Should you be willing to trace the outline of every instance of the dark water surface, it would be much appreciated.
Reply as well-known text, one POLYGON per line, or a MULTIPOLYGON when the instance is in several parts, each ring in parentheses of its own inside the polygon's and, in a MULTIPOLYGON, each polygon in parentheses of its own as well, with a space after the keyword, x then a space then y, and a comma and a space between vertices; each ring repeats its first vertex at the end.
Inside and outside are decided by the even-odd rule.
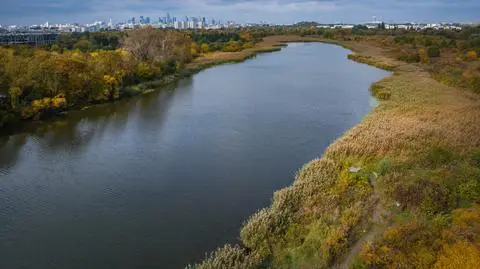
POLYGON ((290 184, 296 171, 305 163, 321 154, 329 144, 358 122, 371 110, 372 102, 368 89, 370 84, 389 73, 347 60, 347 50, 329 44, 292 44, 281 52, 262 55, 247 62, 208 69, 167 89, 129 100, 72 113, 65 119, 42 124, 33 131, 0 138, 0 268, 70 269, 157 268, 176 269, 202 258, 204 254, 227 242, 236 242, 242 222, 251 214, 269 204, 273 191, 290 184))

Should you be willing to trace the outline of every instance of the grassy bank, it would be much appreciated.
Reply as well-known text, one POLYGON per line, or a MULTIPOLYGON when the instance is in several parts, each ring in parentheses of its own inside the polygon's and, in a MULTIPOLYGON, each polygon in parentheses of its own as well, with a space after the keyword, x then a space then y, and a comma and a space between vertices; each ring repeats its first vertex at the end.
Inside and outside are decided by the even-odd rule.
POLYGON ((212 66, 229 63, 236 63, 241 62, 254 57, 259 54, 262 53, 276 52, 281 50, 281 46, 273 46, 276 44, 271 44, 263 42, 258 44, 252 48, 237 52, 218 52, 208 53, 201 56, 197 58, 191 63, 186 68, 187 72, 195 73, 212 66))
POLYGON ((344 268, 349 266, 353 268, 475 268, 480 262, 480 208, 476 205, 480 200, 480 96, 437 82, 421 65, 402 62, 393 58, 382 48, 351 41, 337 41, 283 36, 266 38, 265 44, 304 40, 309 41, 333 42, 355 51, 350 59, 394 71, 394 75, 375 83, 370 90, 377 95, 383 92, 379 106, 362 121, 329 147, 322 157, 307 164, 299 171, 292 186, 275 192, 271 206, 258 212, 247 221, 241 231, 241 246, 227 246, 219 249, 193 268, 344 268))

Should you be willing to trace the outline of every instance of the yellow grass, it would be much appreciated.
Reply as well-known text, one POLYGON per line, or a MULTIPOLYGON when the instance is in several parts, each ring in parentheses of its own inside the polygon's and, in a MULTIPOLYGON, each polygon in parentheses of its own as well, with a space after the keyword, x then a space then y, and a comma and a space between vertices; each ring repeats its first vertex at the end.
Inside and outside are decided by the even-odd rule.
MULTIPOLYGON (((242 242, 252 254, 269 260, 272 268, 329 268, 336 264, 349 264, 350 260, 342 263, 344 257, 355 257, 357 253, 348 253, 349 248, 355 245, 369 227, 368 220, 383 228, 368 236, 380 235, 382 230, 393 223, 397 213, 392 208, 396 208, 394 198, 389 196, 388 187, 378 187, 376 182, 389 182, 393 179, 402 181, 407 174, 415 175, 416 171, 408 166, 399 172, 386 172, 382 175, 376 167, 379 161, 387 159, 396 164, 412 164, 423 171, 437 173, 436 169, 422 164, 427 153, 435 146, 441 146, 452 150, 457 158, 452 166, 469 166, 464 159, 474 152, 480 152, 480 96, 439 83, 419 65, 400 62, 390 57, 386 50, 366 43, 344 42, 293 36, 267 37, 259 46, 269 48, 284 42, 303 41, 314 41, 334 43, 352 49, 355 54, 351 59, 392 70, 395 74, 375 83, 392 94, 389 99, 383 101, 360 123, 332 144, 320 158, 305 165, 299 172, 293 185, 276 193, 271 207, 251 217, 242 229, 241 236, 242 242), (350 166, 360 166, 364 174, 356 175, 348 172, 350 166)), ((208 57, 219 58, 230 57, 225 54, 217 54, 208 57)), ((454 176, 455 172, 439 170, 447 176, 454 176)), ((221 250, 213 256, 218 260, 224 254, 221 250)), ((212 257, 203 264, 207 268, 212 257)), ((258 268, 250 264, 248 268, 258 268)))

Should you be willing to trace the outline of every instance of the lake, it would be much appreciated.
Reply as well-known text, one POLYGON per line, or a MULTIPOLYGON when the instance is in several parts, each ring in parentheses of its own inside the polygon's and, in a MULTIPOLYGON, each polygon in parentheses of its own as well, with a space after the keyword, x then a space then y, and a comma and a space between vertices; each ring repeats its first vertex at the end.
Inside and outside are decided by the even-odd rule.
POLYGON ((128 100, 70 113, 67 118, 26 126, 22 133, 0 137, 0 268, 71 269, 148 268, 177 269, 202 258, 205 254, 228 242, 236 244, 242 223, 254 212, 269 205, 274 191, 291 184, 297 171, 307 162, 322 155, 327 146, 362 119, 376 105, 368 90, 370 84, 386 76, 388 72, 351 61, 346 58, 349 51, 334 45, 314 43, 292 43, 280 52, 264 54, 243 63, 214 67, 160 90, 128 100))

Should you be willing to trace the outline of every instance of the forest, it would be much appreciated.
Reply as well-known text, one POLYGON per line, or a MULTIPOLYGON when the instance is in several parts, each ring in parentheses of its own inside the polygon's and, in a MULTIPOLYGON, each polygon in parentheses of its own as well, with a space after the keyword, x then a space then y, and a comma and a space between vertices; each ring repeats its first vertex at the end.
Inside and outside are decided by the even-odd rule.
POLYGON ((58 44, 39 48, 26 46, 0 47, 0 128, 5 124, 19 120, 37 119, 50 116, 69 109, 82 107, 87 105, 113 101, 122 98, 139 94, 148 88, 153 88, 173 80, 182 75, 186 64, 201 54, 217 51, 234 52, 253 47, 252 41, 247 35, 242 37, 239 33, 223 31, 199 33, 143 28, 125 32, 109 32, 73 34, 64 34, 60 36, 58 44))

